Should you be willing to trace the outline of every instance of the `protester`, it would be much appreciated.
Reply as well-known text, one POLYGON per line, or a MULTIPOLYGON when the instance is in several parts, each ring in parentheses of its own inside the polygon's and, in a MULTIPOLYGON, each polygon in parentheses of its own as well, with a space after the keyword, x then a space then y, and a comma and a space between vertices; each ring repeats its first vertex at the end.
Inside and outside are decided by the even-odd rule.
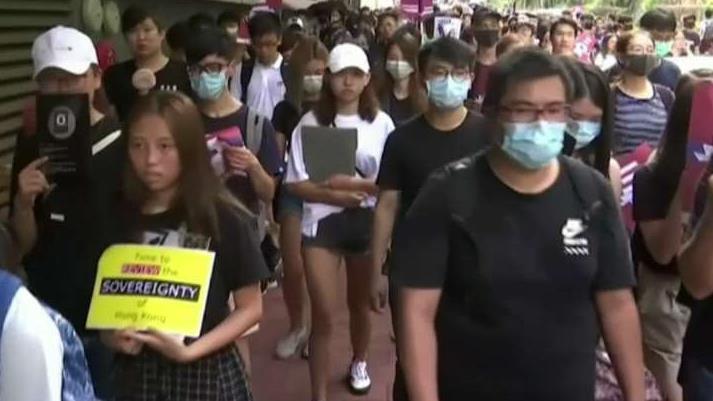
POLYGON ((218 17, 217 20, 218 27, 224 30, 227 34, 233 38, 237 38, 239 32, 240 24, 243 20, 243 15, 234 9, 223 11, 218 17))
POLYGON ((517 17, 516 24, 516 28, 515 32, 520 35, 524 43, 529 46, 538 44, 535 36, 537 24, 535 20, 524 14, 517 17))
POLYGON ((562 60, 570 72, 574 91, 573 99, 570 110, 570 121, 567 126, 564 144, 564 153, 575 157, 596 170, 609 179, 614 193, 617 197, 621 197, 622 187, 620 167, 616 160, 610 157, 613 139, 614 118, 614 102, 606 76, 596 67, 588 65, 569 59, 562 60))
POLYGON ((0 269, 0 400, 25 401, 62 401, 63 343, 58 329, 43 307, 21 283, 18 278, 0 269))
MULTIPOLYGON (((572 149, 572 156, 597 170, 609 180, 616 199, 622 196, 622 180, 620 167, 616 160, 609 157, 612 141, 611 137, 613 129, 613 102, 606 76, 594 66, 583 64, 571 59, 565 59, 574 87, 574 98, 570 112, 570 122, 566 130, 564 153, 568 153, 572 149)), ((611 401, 623 399, 623 392, 617 380, 611 358, 601 341, 596 350, 596 366, 595 401, 611 401)), ((646 401, 661 401, 662 399, 654 377, 646 370, 646 401)))
POLYGON ((125 157, 118 122, 113 118, 102 114, 92 106, 95 94, 101 87, 102 78, 93 44, 88 36, 72 28, 57 26, 38 36, 33 44, 32 53, 35 79, 40 95, 83 95, 88 97, 89 132, 75 132, 86 139, 91 148, 88 163, 88 177, 73 184, 59 185, 46 175, 48 159, 40 156, 39 134, 33 131, 18 135, 12 170, 10 219, 31 290, 36 296, 66 317, 82 336, 97 395, 108 399, 112 394, 110 382, 111 366, 111 355, 100 343, 96 334, 84 329, 99 256, 111 240, 107 234, 117 223, 115 214, 125 157))
POLYGON ((186 21, 180 21, 173 24, 166 32, 166 42, 171 51, 171 58, 178 61, 185 63, 185 51, 186 43, 190 36, 190 30, 186 21))
POLYGON ((594 53, 597 45, 597 38, 595 34, 595 23, 593 15, 588 14, 583 16, 580 21, 581 27, 581 31, 577 36, 574 52, 579 60, 584 63, 592 63, 594 57, 594 53))
POLYGON ((505 34, 502 38, 498 43, 496 47, 496 55, 498 59, 510 52, 518 48, 525 46, 520 36, 516 34, 505 34))
POLYGON ((676 301, 681 285, 677 258, 684 236, 682 201, 679 187, 682 173, 686 165, 688 138, 694 86, 692 77, 687 77, 679 83, 667 127, 655 158, 650 164, 636 172, 634 179, 634 215, 637 225, 632 240, 632 254, 637 263, 639 281, 637 290, 644 344, 644 353, 646 364, 656 378, 666 399, 673 401, 683 400, 682 390, 677 381, 681 360, 684 334, 690 315, 690 309, 676 301))
MULTIPOLYGON (((639 22, 641 29, 646 31, 650 34, 655 46, 655 53, 659 58, 670 57, 677 25, 675 15, 670 11, 658 8, 646 12, 641 18, 639 22)), ((650 72, 649 77, 651 82, 665 86, 671 90, 675 90, 681 72, 678 66, 669 60, 661 59, 659 64, 650 72)))
POLYGON ((372 74, 377 91, 384 85, 387 79, 387 73, 384 67, 386 62, 387 54, 387 45, 391 40, 399 24, 399 16, 394 12, 384 12, 377 17, 376 34, 376 40, 372 43, 370 48, 367 53, 370 64, 374 67, 372 74))
POLYGON ((705 18, 701 25, 701 54, 710 54, 710 51, 713 46, 713 8, 707 8, 704 14, 705 18))
POLYGON ((694 54, 698 54, 701 46, 701 36, 696 26, 697 18, 695 14, 684 16, 683 20, 683 24, 684 28, 683 33, 685 40, 689 43, 690 53, 694 54))
POLYGON ((263 206, 272 202, 275 190, 274 177, 280 173, 280 161, 274 129, 268 120, 253 111, 250 106, 244 105, 229 92, 227 82, 228 76, 232 74, 234 45, 226 34, 221 31, 215 29, 197 32, 187 48, 187 58, 192 86, 197 98, 199 109, 202 115, 212 163, 218 174, 225 179, 225 184, 232 194, 249 208, 254 214, 259 215, 263 206))
MULTIPOLYGON (((372 266, 372 309, 382 312, 385 289, 385 275, 389 272, 382 270, 393 231, 397 231, 400 223, 416 197, 421 186, 431 172, 448 163, 474 153, 485 146, 486 142, 482 117, 468 111, 463 104, 467 91, 467 86, 473 78, 473 72, 470 66, 472 51, 463 43, 451 38, 442 38, 427 45, 418 55, 423 84, 428 88, 429 106, 424 114, 398 128, 390 135, 385 147, 377 182, 380 192, 374 218, 372 266)), ((395 401, 408 400, 402 371, 397 362, 393 397, 395 401)), ((397 292, 395 286, 388 289, 393 319, 397 310, 397 292)), ((394 328, 397 333, 396 323, 394 319, 394 328)))
POLYGON ((181 61, 169 59, 162 51, 162 45, 165 35, 165 31, 159 19, 153 14, 139 6, 131 6, 124 11, 121 20, 122 31, 127 42, 133 58, 122 63, 114 65, 105 72, 103 83, 109 100, 115 108, 120 120, 124 121, 140 94, 131 82, 135 72, 140 69, 147 69, 153 72, 155 79, 154 89, 174 91, 179 91, 188 95, 192 95, 186 69, 186 65, 181 61))
POLYGON ((487 9, 482 9, 475 14, 473 22, 474 36, 478 44, 475 60, 475 77, 473 81, 473 86, 471 90, 471 96, 479 107, 483 100, 488 83, 490 71, 497 60, 496 49, 500 36, 499 21, 501 17, 497 12, 487 9))
POLYGON ((381 90, 381 102, 382 108, 391 118, 398 127, 424 111, 426 105, 426 101, 422 83, 418 81, 419 72, 417 60, 420 44, 420 37, 414 36, 407 30, 398 30, 387 46, 387 52, 385 68, 388 75, 381 90))
POLYGON ((594 65, 606 73, 607 72, 618 64, 618 61, 616 57, 616 49, 618 38, 616 34, 609 34, 601 40, 600 50, 594 60, 594 65))
POLYGON ((561 18, 553 23, 550 29, 550 38, 552 45, 552 52, 554 55, 558 55, 570 57, 578 57, 575 53, 575 46, 578 34, 579 34, 579 28, 574 20, 563 18, 561 18))
MULTIPOLYGON (((685 289, 692 295, 691 309, 692 313, 685 336, 681 366, 678 378, 683 390, 683 399, 687 401, 702 401, 710 399, 713 395, 713 360, 711 344, 712 325, 713 319, 711 315, 711 295, 713 288, 711 277, 711 209, 713 202, 710 201, 713 193, 713 179, 711 175, 713 162, 709 162, 708 168, 699 185, 693 219, 697 221, 697 227, 691 239, 683 248, 678 261, 678 266, 685 289)), ((686 82, 688 77, 684 76, 681 80, 681 85, 687 84, 689 93, 680 97, 692 97, 699 86, 697 81, 686 82)), ((711 79, 711 70, 697 74, 707 80, 711 79)))
MULTIPOLYGON (((302 199, 294 195, 284 184, 279 190, 277 213, 277 219, 280 225, 280 248, 282 253, 284 274, 282 286, 285 304, 290 322, 288 334, 279 340, 275 352, 280 359, 287 359, 298 353, 307 351, 310 330, 309 313, 309 298, 305 282, 305 274, 301 251, 302 239, 301 229, 302 213, 302 199)), ((306 37, 297 46, 294 51, 288 78, 288 91, 285 100, 277 105, 272 121, 277 133, 278 141, 283 159, 290 153, 291 135, 301 118, 315 106, 319 100, 323 85, 329 54, 325 46, 316 37, 306 37)))
POLYGON ((248 27, 252 46, 255 52, 255 58, 243 63, 241 74, 241 89, 243 96, 242 101, 261 115, 270 119, 277 104, 284 99, 286 89, 284 80, 286 68, 285 60, 278 50, 282 40, 282 30, 279 17, 272 12, 260 11, 250 18, 248 27))
POLYGON ((289 189, 305 201, 302 221, 303 251, 306 275, 312 310, 312 323, 310 365, 313 400, 322 401, 327 400, 327 386, 330 375, 329 363, 335 318, 333 308, 338 292, 338 270, 344 258, 347 271, 347 295, 350 312, 350 330, 354 360, 349 365, 348 382, 351 390, 358 393, 368 392, 372 384, 367 369, 367 357, 371 328, 369 301, 370 258, 369 253, 376 178, 385 140, 394 127, 390 117, 378 109, 378 102, 370 85, 369 64, 365 53, 356 45, 342 44, 331 50, 320 101, 314 109, 303 117, 293 134, 286 180, 289 189), (303 156, 303 128, 311 126, 357 128, 356 168, 360 177, 334 176, 325 183, 310 182, 303 156))
POLYGON ((643 143, 647 143, 652 147, 656 147, 664 131, 669 111, 673 102, 674 94, 666 87, 654 83, 648 78, 658 62, 658 58, 654 52, 654 43, 648 34, 644 32, 638 32, 621 36, 617 43, 617 57, 623 68, 620 80, 616 82, 614 91, 616 100, 615 109, 614 153, 619 154, 631 152, 643 143))
MULTIPOLYGON (((140 100, 127 121, 128 151, 130 162, 125 181, 125 193, 128 203, 124 220, 126 227, 117 238, 117 242, 139 242, 155 233, 184 229, 196 236, 204 239, 215 256, 200 337, 189 342, 155 330, 139 332, 130 329, 102 332, 103 340, 117 352, 118 400, 156 399, 160 396, 173 401, 191 401, 213 399, 251 399, 240 356, 234 341, 261 319, 262 303, 259 282, 268 276, 249 213, 223 186, 213 171, 205 145, 204 132, 199 112, 189 99, 181 94, 158 91, 140 100), (234 312, 229 312, 227 301, 231 294, 235 304, 234 312)), ((164 246, 180 246, 184 244, 163 243, 164 246)))
POLYGON ((393 279, 401 288, 399 352, 412 400, 593 400, 594 392, 595 343, 601 326, 603 337, 611 354, 627 400, 642 400, 645 394, 638 318, 631 289, 634 277, 618 205, 605 179, 580 163, 556 156, 562 149, 569 102, 572 97, 571 83, 563 64, 540 50, 523 49, 506 56, 495 68, 483 109, 493 125, 493 146, 486 152, 455 163, 428 180, 407 215, 400 238, 394 239, 393 279))

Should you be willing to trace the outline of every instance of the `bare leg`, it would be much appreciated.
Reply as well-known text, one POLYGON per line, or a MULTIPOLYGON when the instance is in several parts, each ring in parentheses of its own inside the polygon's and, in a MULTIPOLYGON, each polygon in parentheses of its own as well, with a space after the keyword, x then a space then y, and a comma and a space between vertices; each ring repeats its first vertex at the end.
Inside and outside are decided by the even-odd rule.
POLYGON ((370 258, 367 256, 350 256, 346 258, 347 274, 347 293, 350 316, 350 330, 354 360, 362 361, 366 361, 370 341, 371 329, 370 288, 370 258))
POLYGON ((311 300, 312 322, 312 329, 310 339, 310 356, 309 361, 312 392, 312 399, 318 401, 325 401, 327 397, 327 391, 330 374, 329 366, 330 356, 330 342, 333 332, 334 320, 332 306, 337 300, 338 271, 342 256, 325 248, 307 247, 304 251, 305 270, 309 295, 311 300))
POLYGON ((284 278, 282 283, 284 299, 290 323, 290 333, 295 333, 309 328, 308 319, 309 298, 307 292, 304 274, 304 269, 301 251, 301 216, 294 214, 286 214, 280 217, 281 226, 280 237, 280 244, 281 248, 284 272, 284 278))

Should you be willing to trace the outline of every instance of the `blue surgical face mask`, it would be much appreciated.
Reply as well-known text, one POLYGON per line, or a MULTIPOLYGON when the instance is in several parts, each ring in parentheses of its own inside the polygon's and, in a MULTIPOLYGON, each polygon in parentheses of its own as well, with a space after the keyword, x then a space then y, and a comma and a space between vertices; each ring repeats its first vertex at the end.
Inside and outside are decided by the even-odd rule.
POLYGON ((463 105, 469 91, 471 82, 468 80, 457 80, 450 76, 446 78, 440 78, 427 81, 427 87, 428 97, 432 104, 441 109, 454 109, 463 105))
POLYGON ((566 126, 565 122, 536 121, 529 123, 521 123, 509 122, 503 124, 505 135, 501 147, 503 151, 519 164, 524 167, 531 170, 536 170, 544 167, 559 155, 563 147, 564 135, 566 126))
POLYGON ((217 100, 227 88, 227 77, 225 71, 213 73, 203 72, 198 76, 191 78, 191 85, 198 98, 202 100, 217 100))
POLYGON ((588 145, 600 134, 602 126, 601 122, 597 122, 582 120, 576 120, 567 124, 566 132, 576 140, 575 150, 580 150, 588 145))

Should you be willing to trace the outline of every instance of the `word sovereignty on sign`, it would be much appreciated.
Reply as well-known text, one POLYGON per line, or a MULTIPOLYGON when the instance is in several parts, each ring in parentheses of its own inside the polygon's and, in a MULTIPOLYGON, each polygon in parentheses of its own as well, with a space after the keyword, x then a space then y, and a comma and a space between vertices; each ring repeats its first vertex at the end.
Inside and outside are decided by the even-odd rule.
POLYGON ((200 286, 182 283, 154 280, 128 279, 115 278, 103 278, 100 291, 101 295, 130 295, 134 296, 141 295, 175 299, 187 301, 197 302, 199 296, 200 286))

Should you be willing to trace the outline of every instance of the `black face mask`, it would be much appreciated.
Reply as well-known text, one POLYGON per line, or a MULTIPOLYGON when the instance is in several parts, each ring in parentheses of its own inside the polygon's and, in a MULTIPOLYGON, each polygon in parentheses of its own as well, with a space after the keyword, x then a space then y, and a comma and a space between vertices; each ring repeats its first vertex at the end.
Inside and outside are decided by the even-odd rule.
POLYGON ((648 76, 659 64, 659 58, 655 55, 629 55, 624 59, 623 67, 628 71, 636 75, 643 76, 648 76))
POLYGON ((478 44, 479 45, 488 48, 492 47, 498 43, 500 36, 499 30, 495 29, 483 29, 474 31, 474 36, 478 44))

